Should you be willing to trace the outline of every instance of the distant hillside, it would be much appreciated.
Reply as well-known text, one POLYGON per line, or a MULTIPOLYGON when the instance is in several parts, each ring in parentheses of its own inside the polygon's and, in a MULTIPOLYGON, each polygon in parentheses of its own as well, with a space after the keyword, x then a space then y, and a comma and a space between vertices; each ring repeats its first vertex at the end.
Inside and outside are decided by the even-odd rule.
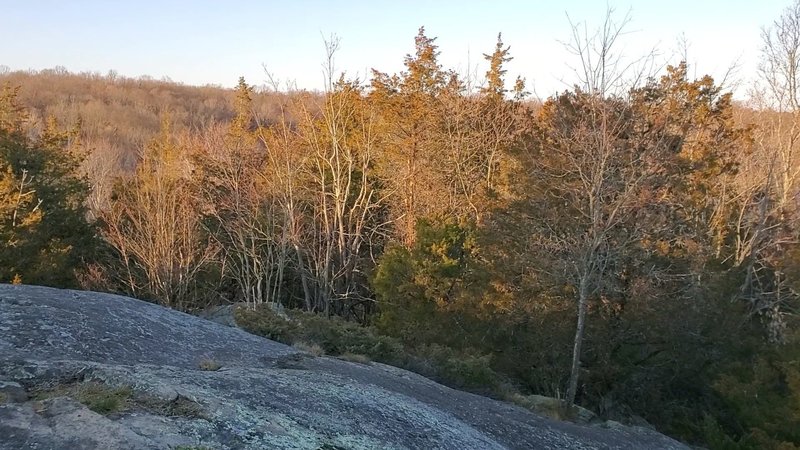
MULTIPOLYGON (((135 165, 138 151, 159 129, 161 117, 167 112, 176 129, 197 129, 214 122, 226 123, 235 115, 232 106, 234 90, 213 86, 189 86, 174 82, 120 77, 112 73, 105 75, 94 73, 75 74, 56 69, 37 71, 19 71, 0 73, 0 85, 20 86, 19 100, 32 114, 31 132, 35 134, 49 115, 66 127, 81 120, 84 142, 105 157, 112 156, 118 169, 129 170, 135 165)), ((287 100, 287 94, 261 92, 253 98, 253 111, 261 120, 270 121, 279 115, 281 104, 287 100)))
MULTIPOLYGON (((30 116, 28 126, 31 137, 39 136, 47 118, 54 117, 60 126, 67 129, 80 123, 82 147, 89 150, 82 167, 92 187, 91 194, 87 201, 91 210, 105 209, 117 176, 133 173, 143 148, 159 131, 162 119, 169 116, 172 132, 190 131, 195 132, 215 124, 228 124, 234 116, 234 90, 215 86, 191 86, 173 82, 142 78, 126 78, 113 74, 83 73, 77 74, 57 69, 38 71, 0 71, 0 87, 7 85, 19 89, 18 99, 30 116)), ((294 121, 291 113, 286 112, 285 105, 298 99, 297 93, 270 92, 261 90, 252 92, 251 108, 255 119, 264 124, 271 123, 283 115, 290 122, 294 121)), ((314 98, 316 94, 311 93, 307 98, 314 98)))

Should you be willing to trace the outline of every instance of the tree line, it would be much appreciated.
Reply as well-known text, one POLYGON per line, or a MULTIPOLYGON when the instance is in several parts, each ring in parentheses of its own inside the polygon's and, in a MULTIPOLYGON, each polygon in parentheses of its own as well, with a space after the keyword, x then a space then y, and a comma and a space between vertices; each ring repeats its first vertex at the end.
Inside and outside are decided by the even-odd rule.
POLYGON ((188 312, 221 303, 242 302, 250 308, 276 304, 358 322, 413 347, 439 344, 485 360, 504 381, 522 392, 548 395, 589 407, 606 418, 631 420, 640 416, 670 435, 717 448, 792 448, 800 443, 800 349, 796 315, 800 285, 799 215, 800 207, 800 108, 795 57, 800 45, 800 2, 764 31, 759 82, 747 104, 740 104, 708 75, 694 80, 681 60, 657 73, 633 72, 613 56, 625 23, 608 14, 596 35, 584 35, 577 26, 570 47, 582 63, 573 87, 540 102, 529 100, 524 79, 506 80, 506 65, 513 56, 499 34, 494 50, 484 55, 488 68, 481 83, 440 66, 437 42, 421 28, 399 74, 374 71, 368 83, 335 73, 336 39, 326 42, 325 92, 258 92, 242 78, 230 97, 229 116, 187 126, 184 118, 161 110, 159 129, 139 150, 133 167, 101 178, 91 169, 93 146, 83 118, 60 124, 52 115, 34 121, 36 108, 21 106, 19 88, 7 84, 0 98, 0 204, 5 245, 0 250, 0 281, 117 291, 188 312))

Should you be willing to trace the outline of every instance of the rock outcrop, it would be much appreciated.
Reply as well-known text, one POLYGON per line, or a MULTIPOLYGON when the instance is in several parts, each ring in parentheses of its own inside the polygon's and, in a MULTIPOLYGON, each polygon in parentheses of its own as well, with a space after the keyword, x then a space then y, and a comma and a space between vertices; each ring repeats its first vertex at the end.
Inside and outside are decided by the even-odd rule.
POLYGON ((648 429, 618 426, 590 427, 553 421, 516 406, 445 387, 415 374, 382 364, 362 364, 305 354, 289 347, 239 330, 141 301, 115 295, 27 286, 0 285, 0 450, 39 449, 447 449, 568 449, 623 448, 638 449, 685 448, 682 444, 648 429))

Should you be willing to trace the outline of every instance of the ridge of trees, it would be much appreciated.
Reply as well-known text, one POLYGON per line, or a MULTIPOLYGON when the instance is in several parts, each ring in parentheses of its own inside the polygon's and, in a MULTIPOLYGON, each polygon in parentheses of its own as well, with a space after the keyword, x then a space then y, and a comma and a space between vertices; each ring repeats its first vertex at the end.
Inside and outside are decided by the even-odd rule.
POLYGON ((617 23, 611 11, 594 36, 576 26, 570 48, 582 63, 575 86, 540 103, 527 102, 524 79, 505 80, 512 51, 498 35, 482 85, 440 65, 437 42, 421 28, 399 74, 374 71, 368 83, 336 75, 336 38, 326 42, 326 92, 259 92, 241 78, 236 89, 193 88, 162 82, 57 74, 10 73, 0 100, 0 232, 7 242, 0 253, 2 281, 85 287, 124 293, 188 311, 224 302, 244 302, 251 311, 274 304, 358 322, 413 349, 441 349, 487 365, 516 391, 560 397, 567 412, 575 402, 617 421, 639 415, 670 435, 716 448, 791 448, 800 444, 800 343, 796 317, 800 288, 800 154, 797 150, 800 122, 794 56, 800 47, 800 9, 795 5, 764 32, 760 85, 749 107, 739 107, 710 76, 692 79, 684 61, 655 74, 629 73, 615 52, 627 18, 617 23))

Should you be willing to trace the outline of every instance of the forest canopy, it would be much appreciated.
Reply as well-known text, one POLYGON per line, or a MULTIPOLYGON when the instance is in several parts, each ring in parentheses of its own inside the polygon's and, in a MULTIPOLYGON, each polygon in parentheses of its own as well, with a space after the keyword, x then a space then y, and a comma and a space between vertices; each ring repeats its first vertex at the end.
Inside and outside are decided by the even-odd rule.
POLYGON ((501 34, 486 49, 483 78, 475 79, 442 66, 437 40, 421 27, 399 73, 373 72, 368 80, 349 79, 335 72, 336 40, 326 41, 324 92, 259 90, 242 78, 234 90, 66 71, 10 72, 0 75, 0 281, 117 292, 191 312, 219 304, 245 304, 244 321, 272 338, 296 338, 308 332, 251 315, 281 306, 326 332, 327 346, 358 336, 362 351, 383 361, 410 366, 464 388, 507 399, 544 395, 591 409, 605 419, 651 424, 677 439, 714 448, 795 448, 800 445, 800 340, 797 317, 800 285, 800 107, 795 58, 800 48, 800 7, 797 3, 763 31, 761 75, 748 100, 735 103, 729 88, 708 76, 694 77, 686 61, 677 60, 652 73, 619 64, 612 56, 626 23, 610 13, 595 34, 576 31, 570 44, 582 63, 572 87, 543 99, 532 99, 523 78, 507 79, 507 64, 514 56, 501 34), (436 361, 435 371, 419 361, 436 361))

